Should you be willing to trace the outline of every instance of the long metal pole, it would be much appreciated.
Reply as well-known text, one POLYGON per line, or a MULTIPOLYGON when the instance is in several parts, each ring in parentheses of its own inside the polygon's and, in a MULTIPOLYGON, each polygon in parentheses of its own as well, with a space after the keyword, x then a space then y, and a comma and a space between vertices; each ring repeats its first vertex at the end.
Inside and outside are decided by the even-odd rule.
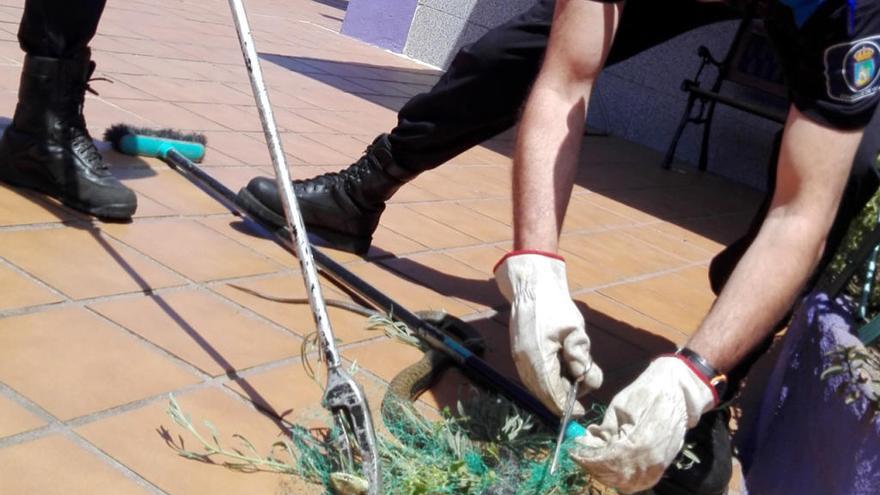
POLYGON ((264 133, 266 138, 290 232, 292 232, 295 249, 300 262, 307 289, 307 294, 319 334, 322 340, 327 366, 334 368, 340 366, 341 362, 333 337, 312 252, 301 213, 292 188, 291 179, 275 122, 274 117, 245 10, 242 0, 229 0, 233 13, 253 91, 257 104, 264 133))
POLYGON ((344 431, 340 442, 344 451, 352 458, 348 434, 353 435, 357 440, 361 461, 361 469, 368 484, 368 495, 382 495, 383 490, 379 462, 378 445, 367 400, 363 390, 341 366, 341 359, 336 346, 308 237, 292 184, 254 43, 251 30, 242 0, 229 0, 244 59, 259 112, 263 129, 268 145, 287 221, 306 285, 307 294, 317 328, 323 354, 328 368, 327 383, 323 399, 323 405, 332 412, 335 423, 344 431))

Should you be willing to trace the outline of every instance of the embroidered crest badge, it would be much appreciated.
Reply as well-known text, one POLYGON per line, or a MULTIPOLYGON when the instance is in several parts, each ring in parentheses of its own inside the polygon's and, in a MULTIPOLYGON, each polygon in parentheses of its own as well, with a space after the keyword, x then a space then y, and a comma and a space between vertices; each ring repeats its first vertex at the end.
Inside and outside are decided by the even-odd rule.
POLYGON ((872 95, 880 89, 878 82, 880 78, 880 36, 876 36, 830 46, 825 52, 825 67, 827 87, 829 97, 835 100, 847 102, 854 102, 872 95))

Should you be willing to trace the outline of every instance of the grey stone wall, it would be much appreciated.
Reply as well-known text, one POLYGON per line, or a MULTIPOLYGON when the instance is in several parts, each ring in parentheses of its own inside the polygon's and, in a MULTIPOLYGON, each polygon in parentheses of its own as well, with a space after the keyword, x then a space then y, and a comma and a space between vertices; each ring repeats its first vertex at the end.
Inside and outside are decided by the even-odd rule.
POLYGON ((536 0, 419 0, 404 51, 406 55, 429 64, 445 68, 460 47, 476 40, 491 28, 528 9, 534 4, 536 0))
MULTIPOLYGON (((698 66, 697 47, 702 44, 708 46, 717 57, 723 56, 732 38, 736 23, 728 22, 705 27, 683 35, 613 67, 608 68, 598 82, 593 95, 588 123, 593 129, 640 143, 662 152, 666 150, 686 104, 686 95, 680 88, 683 79, 692 77, 698 66)), ((439 67, 446 67, 458 48, 477 39, 489 29, 532 6, 535 0, 419 0, 404 51, 406 55, 439 67)), ((773 135, 780 128, 777 124, 734 110, 719 106, 713 121, 713 131, 709 151, 709 171, 757 188, 763 188, 773 135)), ((689 125, 678 147, 677 159, 687 165, 697 163, 701 136, 699 126, 689 125)))

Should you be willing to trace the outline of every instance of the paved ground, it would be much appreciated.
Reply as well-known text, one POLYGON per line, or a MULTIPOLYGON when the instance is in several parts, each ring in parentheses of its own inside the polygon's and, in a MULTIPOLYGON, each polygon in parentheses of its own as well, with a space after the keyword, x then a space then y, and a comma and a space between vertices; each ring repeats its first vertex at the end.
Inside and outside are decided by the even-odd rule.
MULTIPOLYGON (((138 193, 139 211, 130 224, 103 224, 24 191, 0 186, 0 492, 12 494, 243 494, 280 492, 281 476, 240 474, 177 457, 161 432, 181 433, 165 414, 169 392, 196 418, 210 418, 225 437, 236 431, 267 447, 283 430, 280 420, 321 423, 320 388, 303 373, 299 346, 314 326, 307 307, 271 301, 242 289, 273 297, 300 297, 304 292, 296 261, 161 162, 120 156, 101 145, 114 173, 138 193)), ((759 198, 756 192, 706 174, 660 170, 658 153, 612 138, 590 137, 586 147, 562 241, 573 294, 590 322, 595 356, 607 373, 605 398, 639 371, 651 356, 684 341, 713 300, 707 284, 707 261, 742 230, 759 198)), ((225 0, 218 0, 110 1, 93 46, 98 75, 114 81, 91 83, 101 95, 87 98, 86 115, 94 137, 114 122, 200 131, 209 137, 209 150, 204 166, 234 190, 271 167, 225 0)), ((492 264, 510 247, 509 134, 468 152, 402 189, 385 213, 372 250, 365 258, 328 251, 333 257, 411 309, 443 309, 473 322, 490 342, 489 360, 512 376, 506 341, 506 305, 491 279, 492 264)), ((350 164, 376 135, 394 125, 396 110, 411 96, 430 87, 439 72, 338 34, 345 1, 249 0, 248 7, 293 176, 302 178, 350 164)), ((364 319, 332 308, 331 316, 345 359, 356 364, 375 409, 387 380, 421 354, 364 329, 364 319)), ((22 2, 0 1, 0 116, 12 117, 22 57, 15 39, 22 2)), ((424 400, 428 408, 453 403, 462 378, 453 372, 424 400)), ((327 284, 328 296, 346 297, 327 284)))

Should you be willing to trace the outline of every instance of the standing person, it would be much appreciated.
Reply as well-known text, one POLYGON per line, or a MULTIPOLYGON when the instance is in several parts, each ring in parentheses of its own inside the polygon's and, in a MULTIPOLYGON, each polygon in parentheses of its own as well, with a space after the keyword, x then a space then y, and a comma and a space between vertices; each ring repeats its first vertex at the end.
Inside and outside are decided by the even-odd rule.
POLYGON ((25 54, 18 94, 18 101, 12 121, 0 139, 0 181, 10 185, 28 188, 44 193, 79 211, 109 220, 127 220, 135 213, 137 203, 135 194, 113 177, 104 163, 88 132, 83 114, 83 108, 89 80, 95 68, 88 45, 95 34, 106 0, 26 0, 18 35, 20 45, 25 54))
MULTIPOLYGON (((770 337, 774 325, 783 318, 819 263, 838 210, 857 151, 880 98, 880 5, 877 1, 823 0, 805 1, 773 0, 766 2, 765 25, 782 61, 792 102, 784 128, 772 201, 755 237, 732 272, 713 306, 686 345, 674 354, 656 358, 638 378, 613 398, 601 424, 591 426, 573 449, 572 457, 596 478, 627 493, 649 488, 659 481, 684 444, 686 432, 726 396, 727 374, 770 337)), ((561 410, 562 398, 577 378, 583 377, 582 393, 601 385, 602 374, 589 355, 589 339, 567 291, 564 261, 557 255, 559 234, 573 184, 590 92, 605 62, 624 8, 619 0, 558 0, 547 55, 523 113, 514 156, 514 250, 502 259, 495 272, 500 289, 512 301, 511 332, 517 369, 528 387, 551 408, 561 410)))

